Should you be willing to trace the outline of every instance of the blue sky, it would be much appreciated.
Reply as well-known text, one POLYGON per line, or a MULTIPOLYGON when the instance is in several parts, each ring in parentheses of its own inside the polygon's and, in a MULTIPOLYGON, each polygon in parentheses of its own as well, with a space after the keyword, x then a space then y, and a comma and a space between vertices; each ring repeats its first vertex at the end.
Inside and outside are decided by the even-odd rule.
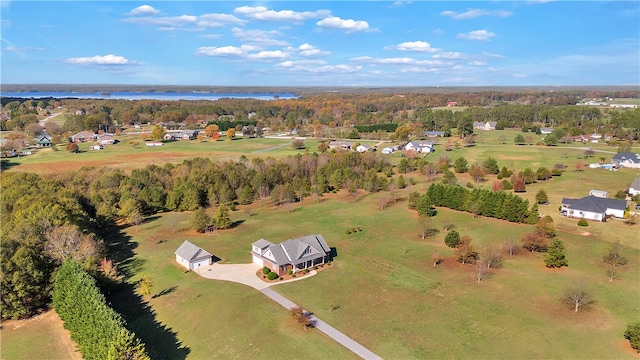
POLYGON ((221 85, 229 86, 456 86, 571 85, 627 85, 640 83, 640 2, 542 1, 483 2, 433 1, 309 1, 237 2, 171 1, 149 2, 110 1, 61 1, 39 2, 2 0, 1 5, 1 83, 221 85))

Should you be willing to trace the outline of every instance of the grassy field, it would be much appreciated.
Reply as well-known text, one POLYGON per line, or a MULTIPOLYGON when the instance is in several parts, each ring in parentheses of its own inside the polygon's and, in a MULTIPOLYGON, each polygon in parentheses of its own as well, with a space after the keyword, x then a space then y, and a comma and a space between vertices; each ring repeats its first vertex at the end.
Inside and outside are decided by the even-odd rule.
MULTIPOLYGON (((196 234, 186 230, 169 235, 171 226, 179 229, 187 226, 190 214, 166 214, 142 226, 130 228, 127 232, 138 246, 136 250, 140 263, 135 273, 149 273, 157 284, 157 291, 176 287, 174 292, 150 301, 158 320, 175 331, 179 340, 191 350, 190 356, 246 357, 252 349, 245 344, 259 334, 276 331, 273 342, 256 344, 265 357, 279 356, 281 345, 290 343, 287 314, 255 291, 238 285, 204 280, 192 274, 183 274, 172 262, 173 252, 185 238, 202 246, 227 263, 250 262, 248 250, 252 242, 262 237, 276 242, 311 233, 321 233, 337 251, 334 266, 307 280, 275 287, 280 292, 351 336, 385 358, 635 358, 626 348, 622 333, 627 323, 638 317, 640 298, 639 270, 640 250, 638 231, 619 222, 592 224, 587 228, 579 228, 573 220, 558 223, 561 238, 566 244, 570 267, 560 270, 548 270, 543 265, 543 255, 524 252, 505 261, 504 266, 480 284, 474 282, 471 267, 460 265, 451 258, 453 251, 443 244, 444 231, 425 240, 420 240, 416 214, 407 208, 406 201, 400 201, 383 210, 379 210, 379 194, 362 196, 356 203, 337 194, 319 203, 309 198, 292 210, 263 208, 255 204, 250 214, 240 210, 232 213, 233 220, 244 220, 239 227, 210 236, 196 234), (586 280, 597 303, 591 310, 577 313, 565 308, 559 299, 564 288, 577 279, 586 280), (620 269, 620 279, 609 283, 601 259, 610 242, 623 239, 625 253, 631 262, 620 269), (433 269, 430 259, 434 249, 446 258, 441 265, 433 269), (206 342, 199 341, 198 328, 197 324, 210 324, 206 342), (231 346, 227 341, 216 342, 220 337, 245 340, 231 346), (345 229, 360 226, 363 232, 347 235, 345 229), (243 315, 254 320, 247 322, 240 320, 243 315)), ((456 224, 458 231, 473 238, 476 249, 482 253, 486 246, 500 246, 510 239, 532 230, 532 226, 513 224, 493 219, 473 218, 468 214, 441 209, 431 225, 439 230, 446 221, 456 224)), ((299 341, 317 342, 315 331, 301 331, 299 341)), ((306 350, 309 358, 322 358, 328 355, 314 348, 306 350)), ((343 358, 349 354, 333 353, 332 358, 343 358)), ((427 185, 420 183, 413 188, 422 191, 427 185)))
MULTIPOLYGON (((406 198, 411 191, 425 192, 429 184, 422 175, 408 174, 417 183, 396 193, 400 200, 381 211, 380 198, 389 194, 363 194, 355 202, 341 193, 328 195, 320 201, 310 198, 289 208, 268 208, 260 201, 231 213, 232 220, 242 222, 238 227, 208 237, 188 230, 190 212, 158 214, 142 225, 126 228, 121 237, 132 245, 134 257, 126 266, 133 274, 132 282, 149 273, 157 296, 149 301, 148 307, 138 307, 135 294, 124 292, 111 300, 158 358, 301 358, 354 358, 353 354, 315 330, 304 330, 294 325, 285 309, 251 288, 232 283, 204 279, 179 269, 173 262, 173 252, 187 238, 230 264, 250 262, 250 244, 263 237, 273 242, 319 232, 338 253, 333 266, 308 279, 273 288, 385 358, 396 359, 421 358, 578 358, 607 359, 638 358, 622 336, 627 323, 637 320, 640 313, 640 225, 630 227, 617 220, 604 223, 590 222, 588 227, 578 227, 576 220, 564 218, 557 212, 562 197, 584 197, 590 189, 606 190, 612 195, 626 188, 640 172, 628 168, 615 172, 596 169, 575 170, 576 162, 598 162, 601 155, 609 159, 615 149, 602 144, 586 145, 603 152, 584 160, 583 144, 553 147, 512 145, 517 131, 482 132, 475 146, 444 152, 440 146, 428 159, 465 157, 471 163, 493 156, 500 165, 519 170, 563 163, 568 167, 561 177, 529 185, 522 196, 532 201, 540 188, 549 194, 550 205, 540 207, 540 214, 551 215, 566 247, 570 267, 551 271, 542 264, 544 255, 525 252, 505 259, 504 264, 481 283, 475 283, 471 265, 464 266, 453 260, 453 250, 445 247, 443 225, 452 222, 461 234, 472 236, 474 248, 482 254, 487 246, 499 247, 534 228, 440 208, 430 225, 439 232, 425 240, 420 239, 417 215, 407 208, 406 198), (596 302, 590 310, 576 313, 566 308, 560 300, 563 290, 578 279, 586 282, 596 302), (609 245, 620 240, 629 263, 619 269, 619 279, 610 283, 601 260, 609 245), (435 268, 430 260, 435 250, 446 259, 435 268), (361 233, 345 234, 351 227, 361 227, 361 233), (499 136, 505 136, 505 144, 500 144, 499 136)), ((259 156, 281 157, 299 153, 288 144, 291 140, 269 139, 244 139, 218 142, 174 142, 158 148, 133 148, 125 142, 101 151, 88 151, 77 154, 48 150, 12 161, 20 162, 10 170, 48 172, 89 165, 117 166, 126 170, 151 163, 162 164, 199 156, 220 160, 259 156)), ((2 331, 3 358, 19 358, 22 339, 42 339, 43 344, 55 341, 56 331, 38 331, 25 327, 2 331)), ((33 348, 33 358, 45 353, 64 357, 64 351, 33 348)), ((471 181, 467 174, 456 174, 461 185, 471 181)), ((316 150, 316 140, 304 141, 310 151, 316 150)), ((495 177, 489 175, 486 181, 475 186, 490 186, 495 177)), ((391 156, 393 163, 402 159, 400 153, 391 156)))

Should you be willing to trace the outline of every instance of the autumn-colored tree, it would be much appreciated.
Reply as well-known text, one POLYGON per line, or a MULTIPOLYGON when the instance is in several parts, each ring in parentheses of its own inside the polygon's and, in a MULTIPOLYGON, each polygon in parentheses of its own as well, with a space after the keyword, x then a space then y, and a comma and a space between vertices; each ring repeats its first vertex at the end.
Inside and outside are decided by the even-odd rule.
POLYGON ((477 183, 481 182, 486 174, 486 169, 480 164, 475 163, 477 164, 473 164, 469 169, 468 172, 476 183, 477 183))
POLYGON ((319 143, 317 148, 318 152, 323 153, 325 153, 329 148, 328 144, 324 141, 319 143))
POLYGON ((577 313, 580 309, 588 309, 594 301, 590 293, 588 292, 586 284, 582 281, 578 281, 567 288, 562 296, 562 300, 571 308, 577 313))
POLYGON ((521 177, 516 177, 513 183, 513 188, 514 192, 526 192, 525 180, 521 177))
POLYGON ((144 275, 143 275, 138 285, 141 294, 147 299, 151 297, 153 289, 153 283, 151 278, 150 275, 146 274, 144 275))
POLYGON ((301 325, 305 327, 305 329, 308 328, 313 327, 313 320, 310 313, 304 311, 301 307, 297 306, 290 309, 290 313, 294 319, 296 323, 301 325))
POLYGON ((459 243, 455 249, 455 254, 458 259, 462 264, 469 263, 475 263, 478 257, 478 253, 473 250, 473 246, 471 245, 472 239, 466 235, 461 237, 459 243))
POLYGON ((549 242, 549 238, 547 238, 544 234, 534 231, 535 232, 526 233, 522 235, 521 239, 524 247, 532 252, 541 252, 546 250, 548 246, 549 242))
POLYGON ((235 138, 236 134, 236 130, 233 128, 229 128, 226 133, 226 137, 229 139, 231 139, 235 138))
POLYGON ((61 225, 47 231, 45 235, 46 240, 45 245, 45 254, 58 263, 62 263, 67 260, 75 260, 86 267, 91 267, 92 264, 97 264, 98 257, 102 249, 101 244, 91 235, 83 234, 77 226, 73 225, 61 225))
POLYGON ((536 223, 536 231, 544 235, 549 238, 553 238, 555 235, 555 228, 553 220, 554 219, 550 217, 552 216, 547 215, 539 219, 536 223))
POLYGON ((583 170, 585 166, 584 162, 582 162, 580 161, 576 163, 575 166, 576 171, 581 171, 583 170))
POLYGON ((66 147, 67 150, 72 153, 78 153, 79 151, 79 147, 76 143, 72 142, 73 143, 68 143, 66 147))
POLYGON ((157 140, 162 140, 165 134, 167 133, 165 128, 164 127, 160 125, 156 125, 152 131, 151 136, 152 139, 157 140))
POLYGON ((498 180, 494 180, 493 184, 492 185, 492 191, 494 191, 494 192, 503 190, 503 185, 502 181, 498 180))
POLYGON ((219 131, 219 126, 215 124, 210 124, 205 127, 204 131, 207 137, 209 137, 213 138, 214 134, 218 133, 219 131))

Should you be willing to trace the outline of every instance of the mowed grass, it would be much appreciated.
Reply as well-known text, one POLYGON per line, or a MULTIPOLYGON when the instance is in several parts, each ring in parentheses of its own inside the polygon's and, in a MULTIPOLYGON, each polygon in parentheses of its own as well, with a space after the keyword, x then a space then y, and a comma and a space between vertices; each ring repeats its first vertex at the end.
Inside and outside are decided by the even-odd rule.
POLYGON ((65 149, 65 145, 58 145, 57 150, 51 149, 38 149, 29 156, 23 156, 9 159, 12 165, 8 171, 33 172, 42 174, 56 172, 62 169, 69 170, 76 170, 84 166, 104 166, 115 167, 127 170, 144 167, 150 164, 162 165, 166 163, 180 163, 185 160, 200 157, 209 158, 213 161, 220 161, 237 160, 243 155, 250 159, 256 157, 272 157, 279 158, 297 154, 308 150, 312 152, 317 149, 318 141, 314 139, 308 139, 304 141, 306 149, 294 149, 291 144, 293 140, 289 139, 272 139, 268 138, 246 139, 240 138, 233 140, 214 141, 206 140, 201 142, 197 140, 167 142, 163 146, 153 147, 147 147, 142 140, 133 136, 119 138, 120 143, 106 146, 101 150, 91 150, 92 143, 80 143, 80 153, 70 153, 65 149), (128 143, 132 139, 139 143, 135 148, 128 143))
POLYGON ((76 352, 75 345, 69 338, 69 332, 63 328, 63 323, 54 311, 49 311, 27 320, 17 321, 7 321, 2 324, 2 329, 0 333, 2 354, 2 359, 81 359, 80 353, 76 352))
MULTIPOLYGON (((627 323, 637 320, 640 301, 638 227, 629 227, 618 221, 579 228, 572 219, 559 223, 559 237, 565 242, 570 267, 559 270, 545 269, 542 255, 525 252, 505 260, 504 265, 479 284, 475 283, 471 265, 460 265, 452 259, 453 251, 443 244, 444 231, 421 241, 416 213, 402 199, 383 210, 378 207, 381 194, 362 195, 356 202, 339 193, 320 201, 308 199, 289 208, 271 208, 256 202, 250 212, 239 210, 231 214, 233 220, 243 222, 237 227, 209 237, 185 230, 172 235, 170 229, 187 227, 190 214, 164 214, 158 219, 127 231, 140 246, 135 250, 142 262, 137 274, 149 273, 158 282, 157 291, 177 285, 177 291, 150 301, 158 318, 175 331, 194 356, 218 354, 222 345, 230 352, 220 356, 250 354, 245 342, 208 344, 197 341, 198 327, 190 324, 204 316, 213 340, 221 326, 227 338, 249 340, 242 334, 278 331, 288 335, 287 312, 255 291, 238 285, 201 279, 194 274, 183 274, 173 263, 173 252, 184 239, 189 239, 229 263, 250 262, 249 245, 262 237, 274 242, 319 232, 338 253, 333 265, 311 278, 293 283, 277 285, 275 289, 385 358, 635 358, 626 348, 622 335, 627 323), (596 302, 590 311, 575 313, 560 302, 564 288, 578 280, 586 281, 596 302), (601 259, 610 244, 619 239, 623 241, 623 250, 630 263, 619 269, 619 279, 610 283, 601 259), (437 268, 431 265, 431 256, 435 250, 446 259, 437 268), (251 325, 240 321, 240 313, 252 319, 251 325), (362 231, 346 235, 346 230, 360 226, 362 231)), ((454 223, 461 234, 472 236, 475 249, 482 253, 487 246, 501 247, 509 239, 519 240, 521 234, 534 230, 532 226, 484 218, 472 218, 470 214, 439 208, 439 214, 432 219, 432 227, 441 230, 444 223, 454 223)), ((268 344, 260 344, 260 355, 277 356, 281 347, 289 346, 291 339, 281 335, 268 344)), ((413 190, 424 191, 428 185, 419 179, 418 184, 398 193, 403 197, 413 190)), ((300 333, 303 338, 318 335, 312 330, 300 333)), ((332 359, 350 355, 334 353, 332 359)), ((326 353, 314 353, 322 358, 326 353)))

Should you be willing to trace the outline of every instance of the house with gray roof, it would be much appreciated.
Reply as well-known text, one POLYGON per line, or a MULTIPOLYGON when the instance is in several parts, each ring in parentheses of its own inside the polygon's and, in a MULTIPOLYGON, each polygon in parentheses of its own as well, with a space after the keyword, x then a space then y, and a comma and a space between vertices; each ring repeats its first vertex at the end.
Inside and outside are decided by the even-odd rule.
POLYGON ((212 263, 213 255, 203 249, 192 243, 187 240, 185 240, 179 248, 175 252, 176 262, 184 267, 188 270, 196 270, 203 266, 209 265, 212 263))
POLYGON ((497 122, 495 121, 490 121, 484 122, 474 121, 473 126, 474 129, 483 130, 495 130, 496 128, 497 122))
POLYGON ((604 198, 591 195, 578 199, 562 198, 561 214, 571 218, 575 218, 599 221, 604 221, 609 217, 624 218, 624 213, 627 207, 626 201, 614 199, 604 198))
POLYGON ((251 252, 252 256, 252 262, 262 267, 266 266, 272 271, 280 275, 286 274, 290 269, 294 272, 312 267, 319 264, 323 264, 330 260, 331 250, 322 236, 323 235, 316 234, 288 240, 278 244, 274 244, 267 240, 261 239, 253 243, 251 252))
POLYGON ((631 184, 629 187, 628 192, 629 195, 631 196, 640 195, 640 177, 637 177, 631 184))
POLYGON ((69 142, 84 142, 94 140, 98 137, 97 136, 94 132, 90 131, 81 131, 71 136, 71 141, 69 142))
POLYGON ((616 154, 612 157, 611 164, 617 167, 632 168, 640 168, 640 155, 636 153, 628 152, 621 152, 616 154))
POLYGON ((404 146, 404 150, 413 150, 419 153, 430 153, 434 151, 433 146, 434 146, 433 142, 429 141, 430 142, 424 141, 410 141, 404 146))

